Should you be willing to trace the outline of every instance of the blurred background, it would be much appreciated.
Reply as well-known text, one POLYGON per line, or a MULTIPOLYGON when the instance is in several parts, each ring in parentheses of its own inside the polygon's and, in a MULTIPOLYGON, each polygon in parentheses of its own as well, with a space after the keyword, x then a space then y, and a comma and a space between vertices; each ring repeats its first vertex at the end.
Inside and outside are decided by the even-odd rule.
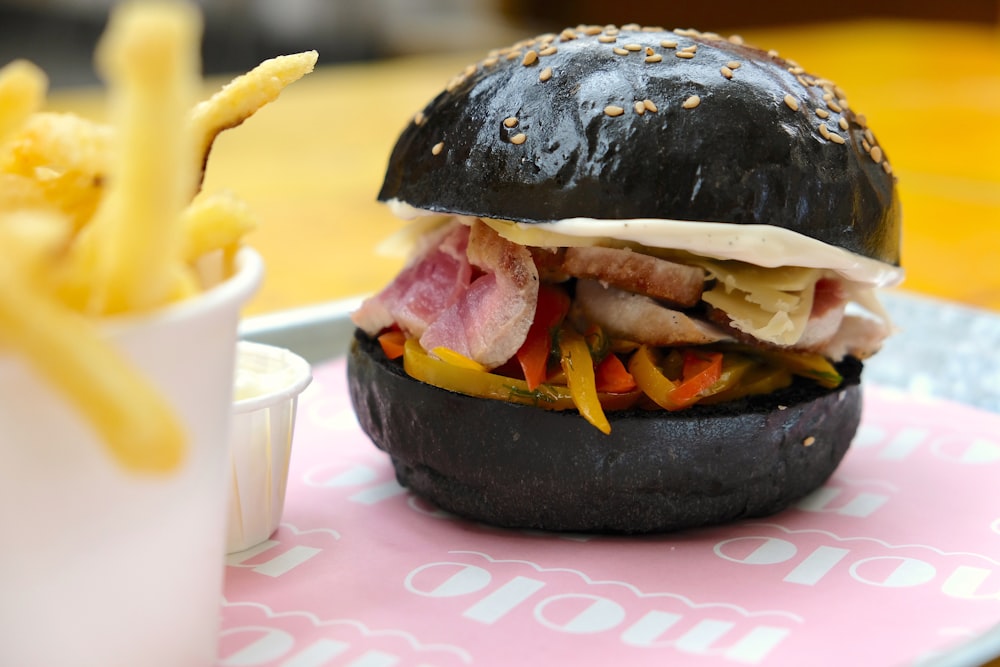
MULTIPOLYGON (((797 1, 685 3, 660 3, 638 0, 428 0, 199 0, 205 15, 204 67, 207 73, 239 72, 274 54, 305 49, 319 49, 324 63, 360 61, 411 54, 458 52, 504 43, 529 33, 551 31, 579 23, 636 23, 729 32, 765 27, 823 23, 863 18, 964 22, 991 26, 1000 22, 1000 4, 995 0, 953 0, 917 3, 912 0, 840 0, 836 3, 810 3, 797 1)), ((0 64, 16 57, 28 57, 48 71, 55 87, 96 82, 91 63, 92 48, 104 25, 111 0, 0 0, 0 64)))
MULTIPOLYGON (((239 128, 222 134, 213 149, 205 185, 207 190, 232 189, 252 206, 263 222, 249 241, 263 254, 270 273, 249 311, 254 315, 374 292, 387 283, 402 264, 402 258, 377 256, 376 247, 401 224, 376 198, 390 151, 400 130, 455 74, 490 50, 524 37, 580 24, 636 23, 741 34, 751 44, 776 49, 846 90, 853 108, 864 113, 889 156, 898 180, 904 215, 903 264, 908 273, 903 289, 1000 312, 1000 21, 999 0, 840 0, 836 3, 774 2, 654 2, 639 0, 200 0, 206 22, 203 55, 207 94, 231 76, 275 55, 308 49, 320 51, 320 67, 239 128)), ((0 65, 18 56, 33 60, 47 71, 54 87, 49 106, 99 117, 104 113, 104 94, 93 73, 92 50, 105 24, 112 0, 0 0, 0 65)))

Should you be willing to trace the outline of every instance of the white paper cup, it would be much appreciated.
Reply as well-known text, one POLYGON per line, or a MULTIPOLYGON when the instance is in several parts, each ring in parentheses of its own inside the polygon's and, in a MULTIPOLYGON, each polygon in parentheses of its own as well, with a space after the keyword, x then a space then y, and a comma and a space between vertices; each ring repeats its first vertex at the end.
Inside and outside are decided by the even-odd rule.
POLYGON ((173 405, 189 434, 189 450, 180 470, 163 476, 133 475, 116 463, 100 440, 71 407, 17 357, 0 354, 0 525, 3 531, 0 566, 0 665, 80 667, 203 667, 215 662, 223 577, 229 478, 228 443, 239 310, 259 285, 264 270, 260 256, 249 248, 239 252, 237 274, 201 295, 148 316, 111 319, 105 328, 108 338, 151 378, 173 405))
POLYGON ((233 424, 231 436, 232 486, 227 543, 227 553, 242 551, 267 540, 279 525, 283 510, 293 438, 298 396, 312 380, 310 364, 287 349, 243 341, 239 343, 236 379, 236 394, 233 406, 233 424))

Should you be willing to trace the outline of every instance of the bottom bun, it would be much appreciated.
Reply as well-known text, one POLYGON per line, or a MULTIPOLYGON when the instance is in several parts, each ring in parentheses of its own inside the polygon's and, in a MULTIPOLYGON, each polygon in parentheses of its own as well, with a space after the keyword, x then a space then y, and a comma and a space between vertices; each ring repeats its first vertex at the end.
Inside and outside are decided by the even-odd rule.
POLYGON ((349 393, 363 429, 392 459, 399 482, 449 512, 499 526, 564 531, 634 533, 671 531, 775 513, 820 486, 839 465, 857 429, 861 414, 861 362, 849 357, 837 367, 845 381, 833 391, 804 380, 776 393, 712 406, 697 405, 681 412, 634 410, 610 413, 611 435, 602 434, 574 411, 558 412, 459 394, 417 381, 405 374, 400 363, 387 360, 376 341, 357 331, 348 358, 349 393))

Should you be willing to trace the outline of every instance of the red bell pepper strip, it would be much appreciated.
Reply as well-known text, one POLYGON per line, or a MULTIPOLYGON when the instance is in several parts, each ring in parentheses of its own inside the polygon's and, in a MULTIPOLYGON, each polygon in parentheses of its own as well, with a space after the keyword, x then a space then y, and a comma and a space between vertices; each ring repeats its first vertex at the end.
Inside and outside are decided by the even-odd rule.
POLYGON ((516 355, 529 388, 533 390, 546 381, 550 352, 552 348, 553 332, 562 322, 568 312, 570 304, 569 296, 560 288, 546 284, 540 284, 538 299, 534 318, 524 342, 516 355))

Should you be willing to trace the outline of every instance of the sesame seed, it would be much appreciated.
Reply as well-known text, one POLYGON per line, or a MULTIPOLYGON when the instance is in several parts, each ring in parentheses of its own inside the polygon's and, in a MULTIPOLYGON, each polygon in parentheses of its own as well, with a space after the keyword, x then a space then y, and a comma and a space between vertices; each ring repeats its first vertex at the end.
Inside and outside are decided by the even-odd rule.
POLYGON ((522 144, 526 141, 527 137, 524 133, 519 133, 514 135, 509 139, 512 144, 518 145, 522 144))
POLYGON ((798 111, 799 107, 798 101, 790 94, 786 94, 784 97, 784 102, 790 109, 794 111, 798 111))
POLYGON ((641 31, 641 26, 637 23, 630 23, 622 26, 621 29, 628 31, 641 31))
POLYGON ((543 82, 547 81, 551 78, 553 73, 551 67, 546 67, 540 72, 539 76, 539 80, 543 82))
POLYGON ((613 52, 618 55, 628 55, 629 53, 630 52, 620 47, 613 47, 613 52))
POLYGON ((559 37, 561 41, 571 41, 577 39, 577 34, 571 29, 567 28, 560 33, 559 37))
POLYGON ((444 147, 444 142, 439 142, 432 147, 431 151, 433 156, 439 155, 442 151, 444 147))
POLYGON ((520 50, 509 51, 506 56, 506 60, 510 61, 515 60, 520 57, 521 57, 522 53, 520 50))
POLYGON ((717 40, 722 38, 718 33, 712 32, 703 32, 701 35, 702 38, 712 40, 717 40))
POLYGON ((503 125, 508 128, 512 128, 517 126, 519 122, 519 119, 515 117, 508 117, 503 120, 503 125))
POLYGON ((859 125, 863 127, 867 127, 867 117, 863 114, 855 114, 856 121, 859 125))
POLYGON ((687 109, 692 109, 698 106, 701 102, 700 97, 696 95, 692 95, 685 100, 682 104, 682 108, 687 109))
POLYGON ((738 61, 733 60, 735 61, 732 61, 728 62, 726 66, 733 70, 734 70, 738 69, 741 65, 742 64, 738 61))
POLYGON ((634 111, 639 115, 643 115, 646 111, 645 104, 641 101, 637 101, 634 105, 634 111))
POLYGON ((522 66, 530 66, 534 64, 538 61, 538 52, 533 50, 529 50, 524 56, 522 60, 522 66))
POLYGON ((698 49, 698 45, 697 44, 693 44, 686 47, 681 48, 680 50, 686 52, 696 53, 698 49))
POLYGON ((846 99, 842 97, 838 99, 838 104, 844 109, 848 109, 849 105, 847 99, 846 99))
POLYGON ((484 67, 492 67, 496 65, 499 61, 499 60, 496 56, 492 56, 484 59, 482 63, 484 67))
POLYGON ((653 101, 649 99, 643 100, 643 104, 646 110, 654 113, 658 111, 657 107, 653 101))
POLYGON ((835 132, 829 131, 827 138, 831 141, 837 144, 845 144, 846 140, 840 135, 835 132))
POLYGON ((892 168, 889 162, 884 160, 881 164, 883 169, 885 173, 891 175, 892 173, 892 168))
POLYGON ((883 154, 882 149, 878 146, 873 146, 870 152, 871 159, 877 163, 882 162, 883 154))
POLYGON ((415 115, 413 119, 413 123, 418 126, 423 124, 426 118, 426 117, 423 111, 418 111, 415 115))
POLYGON ((743 45, 744 41, 743 37, 737 34, 732 34, 728 39, 729 42, 738 45, 743 45))
POLYGON ((866 139, 862 139, 862 146, 864 151, 869 153, 871 149, 871 145, 866 139))
POLYGON ((720 67, 720 72, 725 78, 729 79, 733 79, 733 70, 727 66, 720 67))
POLYGON ((876 142, 873 134, 870 129, 866 128, 863 134, 870 144, 874 145, 876 142))
POLYGON ((654 54, 654 51, 652 47, 647 46, 644 51, 645 55, 649 56, 654 54))
POLYGON ((645 57, 644 61, 647 63, 657 63, 662 61, 662 56, 659 54, 653 54, 645 57))
POLYGON ((636 52, 641 51, 643 47, 641 45, 633 43, 624 44, 624 48, 629 51, 636 52))
POLYGON ((664 48, 672 49, 677 47, 678 42, 671 40, 664 40, 660 42, 660 46, 664 48))
POLYGON ((701 35, 699 31, 695 29, 674 29, 673 32, 679 35, 686 36, 690 36, 692 37, 701 35))
POLYGON ((811 84, 811 82, 804 77, 800 75, 799 74, 796 78, 797 82, 804 87, 808 88, 811 84))
POLYGON ((603 32, 603 28, 599 26, 586 26, 583 30, 584 34, 590 36, 598 35, 603 32))
POLYGON ((686 59, 691 59, 695 57, 694 53, 687 51, 676 51, 675 54, 676 57, 686 59))
POLYGON ((771 58, 775 58, 779 57, 779 53, 776 49, 772 49, 767 51, 767 55, 771 57, 771 58))
POLYGON ((803 446, 808 447, 812 445, 816 442, 816 438, 813 436, 807 436, 802 442, 803 446))
POLYGON ((826 109, 816 108, 815 111, 816 114, 819 118, 824 119, 828 118, 830 114, 826 109))
POLYGON ((620 116, 624 113, 624 109, 622 107, 615 105, 609 105, 604 108, 604 113, 609 116, 614 117, 620 116))
POLYGON ((843 111, 842 107, 832 100, 827 102, 827 107, 831 110, 837 113, 841 113, 843 111))
POLYGON ((849 124, 846 118, 842 117, 841 117, 838 122, 839 127, 846 132, 849 128, 849 124))
POLYGON ((539 51, 539 56, 547 56, 554 55, 559 50, 555 46, 547 46, 539 51))
POLYGON ((463 74, 467 77, 472 75, 476 73, 477 69, 477 64, 470 64, 464 69, 463 74))
POLYGON ((828 127, 827 127, 825 123, 819 125, 819 134, 825 139, 829 140, 831 135, 828 127))
POLYGON ((654 25, 652 26, 645 26, 640 29, 644 32, 663 32, 664 30, 662 26, 654 25))
POLYGON ((617 38, 615 35, 604 34, 598 37, 598 41, 602 43, 612 43, 616 42, 617 38))
POLYGON ((788 67, 787 69, 790 73, 798 75, 799 74, 803 74, 806 70, 802 67, 797 65, 792 67, 788 67))

